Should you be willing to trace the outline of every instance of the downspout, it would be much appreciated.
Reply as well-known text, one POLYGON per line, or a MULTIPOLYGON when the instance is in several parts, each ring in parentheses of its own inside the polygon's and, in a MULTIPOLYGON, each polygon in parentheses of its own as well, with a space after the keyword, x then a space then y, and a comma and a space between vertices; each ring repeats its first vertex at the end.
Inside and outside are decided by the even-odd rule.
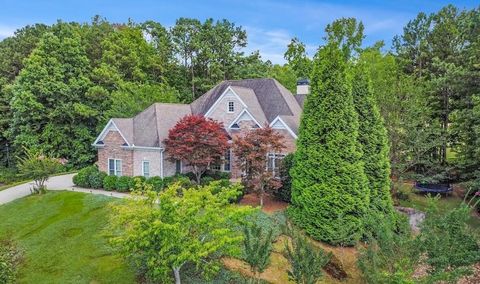
POLYGON ((160 172, 160 176, 163 180, 164 176, 164 151, 162 148, 160 155, 161 153, 160 164, 161 168, 160 172))

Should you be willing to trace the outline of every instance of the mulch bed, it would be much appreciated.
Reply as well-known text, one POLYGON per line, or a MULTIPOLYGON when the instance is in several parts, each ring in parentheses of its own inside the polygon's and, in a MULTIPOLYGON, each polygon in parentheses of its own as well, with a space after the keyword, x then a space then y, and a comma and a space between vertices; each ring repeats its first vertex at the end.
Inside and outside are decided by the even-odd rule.
MULTIPOLYGON (((264 205, 262 209, 262 211, 263 211, 267 213, 272 213, 276 211, 282 211, 286 209, 288 205, 288 203, 279 200, 270 195, 265 195, 264 198, 264 205)), ((249 205, 255 207, 260 206, 260 198, 254 193, 250 193, 245 195, 244 195, 241 201, 240 200, 240 204, 245 205, 249 205)))

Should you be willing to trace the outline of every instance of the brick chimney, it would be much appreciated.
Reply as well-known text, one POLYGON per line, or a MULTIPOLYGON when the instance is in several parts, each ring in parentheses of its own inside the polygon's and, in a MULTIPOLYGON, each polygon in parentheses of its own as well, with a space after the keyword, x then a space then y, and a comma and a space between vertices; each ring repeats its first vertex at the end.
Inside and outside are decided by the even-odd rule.
POLYGON ((299 95, 308 95, 310 92, 310 82, 308 79, 304 78, 297 81, 297 89, 296 94, 299 95))

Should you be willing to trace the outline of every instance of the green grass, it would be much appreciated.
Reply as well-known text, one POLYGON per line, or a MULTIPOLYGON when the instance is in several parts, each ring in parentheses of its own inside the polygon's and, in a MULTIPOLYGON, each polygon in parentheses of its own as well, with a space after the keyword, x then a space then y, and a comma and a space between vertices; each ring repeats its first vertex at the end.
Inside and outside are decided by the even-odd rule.
MULTIPOLYGON (((408 194, 409 198, 408 200, 400 200, 400 206, 409 207, 414 208, 421 211, 426 211, 428 207, 428 199, 427 195, 419 194, 413 192, 412 186, 407 184, 403 184, 399 185, 395 185, 400 187, 398 189, 408 194)), ((455 208, 461 204, 463 200, 462 198, 452 195, 448 196, 442 196, 439 200, 438 207, 440 211, 444 213, 449 211, 455 208)), ((480 233, 480 218, 472 215, 469 221, 469 225, 475 230, 480 233)))
POLYGON ((44 195, 30 196, 5 205, 0 206, 0 238, 10 237, 17 241, 20 247, 24 252, 24 260, 19 270, 18 283, 135 283, 135 274, 122 259, 122 258, 114 253, 107 243, 107 239, 103 231, 108 221, 108 204, 116 199, 103 196, 91 195, 74 192, 49 192, 44 195))

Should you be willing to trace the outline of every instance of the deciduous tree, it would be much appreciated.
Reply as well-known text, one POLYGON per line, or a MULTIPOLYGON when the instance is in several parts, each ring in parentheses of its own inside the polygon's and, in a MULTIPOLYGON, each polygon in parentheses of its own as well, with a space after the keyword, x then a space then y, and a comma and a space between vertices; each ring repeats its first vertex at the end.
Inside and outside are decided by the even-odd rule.
POLYGON ((270 154, 280 153, 285 146, 283 143, 284 136, 269 127, 265 127, 251 130, 244 135, 235 137, 233 144, 233 150, 238 166, 244 174, 242 177, 242 181, 247 188, 256 192, 260 197, 260 205, 263 206, 263 199, 265 192, 269 189, 278 189, 281 185, 281 181, 275 177, 275 173, 269 170, 267 166, 268 156, 270 154))
POLYGON ((192 171, 196 177, 197 184, 200 184, 201 177, 206 170, 212 165, 220 161, 228 148, 228 136, 221 123, 215 121, 202 116, 192 115, 188 115, 181 119, 173 128, 169 130, 168 138, 164 140, 165 146, 165 151, 169 159, 173 161, 179 160, 186 163, 186 165, 191 167, 192 171))
POLYGON ((253 212, 251 207, 242 207, 231 205, 229 200, 234 199, 241 193, 241 189, 236 185, 224 188, 218 193, 211 193, 217 190, 215 185, 181 190, 179 185, 175 184, 159 193, 154 192, 152 187, 144 184, 136 189, 141 191, 144 197, 129 200, 125 203, 120 203, 113 207, 112 231, 114 235, 112 241, 124 255, 145 272, 148 279, 155 282, 168 283, 172 281, 172 273, 176 283, 181 283, 181 269, 186 264, 193 264, 208 279, 221 268, 220 258, 225 255, 236 256, 240 253, 239 248, 243 237, 240 232, 230 229, 232 224, 238 225, 240 221, 253 212))

